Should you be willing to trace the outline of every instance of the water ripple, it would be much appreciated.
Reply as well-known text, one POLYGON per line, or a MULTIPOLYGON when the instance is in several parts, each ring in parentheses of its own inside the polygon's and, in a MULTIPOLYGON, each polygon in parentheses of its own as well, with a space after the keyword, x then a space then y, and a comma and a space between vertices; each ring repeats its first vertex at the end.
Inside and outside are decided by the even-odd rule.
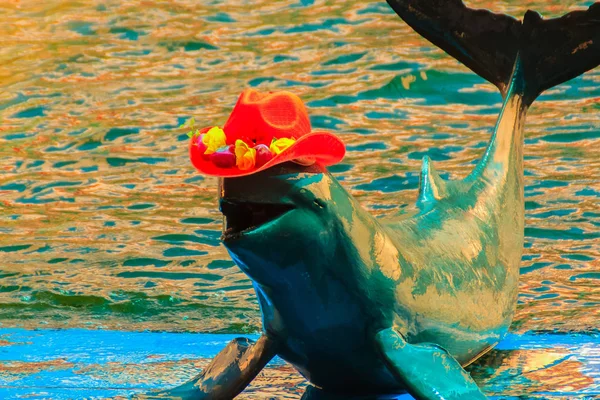
MULTIPOLYGON (((257 304, 249 281, 233 264, 219 241, 222 220, 216 204, 216 179, 199 177, 187 160, 187 136, 176 127, 193 115, 203 125, 223 124, 240 91, 249 86, 262 90, 292 89, 309 105, 313 127, 340 133, 349 148, 345 161, 330 170, 377 217, 403 212, 415 199, 421 158, 427 154, 448 179, 464 177, 480 157, 502 102, 497 90, 420 38, 396 17, 384 2, 254 1, 250 13, 246 3, 150 2, 142 8, 133 1, 64 2, 52 0, 21 6, 15 1, 1 6, 5 23, 0 26, 0 73, 3 89, 0 93, 0 195, 0 297, 2 326, 41 327, 45 326, 218 332, 258 331, 260 324, 257 304)), ((526 233, 518 311, 512 330, 580 332, 596 328, 600 316, 599 269, 600 127, 600 70, 595 70, 541 96, 529 113, 526 136, 526 233)), ((520 15, 529 7, 557 16, 568 8, 560 1, 490 2, 479 0, 468 3, 520 15)))

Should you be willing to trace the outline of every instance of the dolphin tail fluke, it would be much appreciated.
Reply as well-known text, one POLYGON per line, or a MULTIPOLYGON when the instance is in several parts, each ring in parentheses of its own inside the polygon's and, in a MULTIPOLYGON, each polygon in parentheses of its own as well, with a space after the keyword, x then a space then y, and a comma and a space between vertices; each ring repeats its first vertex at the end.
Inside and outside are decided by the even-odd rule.
POLYGON ((496 14, 486 10, 476 10, 466 7, 461 0, 387 0, 388 3, 401 18, 418 33, 438 47, 442 49, 479 75, 499 88, 502 93, 506 94, 508 83, 513 67, 517 52, 516 43, 520 33, 520 22, 515 18, 501 14, 496 14))
POLYGON ((465 65, 473 71, 496 86, 506 96, 517 55, 521 57, 526 85, 524 95, 525 103, 529 105, 545 90, 576 77, 600 64, 600 1, 594 4, 584 11, 573 11, 559 18, 545 20, 536 12, 529 10, 521 21, 507 15, 466 7, 461 0, 387 0, 396 13, 418 33, 465 65))
POLYGON ((597 2, 584 11, 573 11, 559 18, 544 20, 537 12, 529 11, 525 14, 523 25, 522 45, 520 51, 523 63, 524 79, 526 87, 525 104, 530 104, 544 91, 578 76, 600 64, 600 2, 597 2))

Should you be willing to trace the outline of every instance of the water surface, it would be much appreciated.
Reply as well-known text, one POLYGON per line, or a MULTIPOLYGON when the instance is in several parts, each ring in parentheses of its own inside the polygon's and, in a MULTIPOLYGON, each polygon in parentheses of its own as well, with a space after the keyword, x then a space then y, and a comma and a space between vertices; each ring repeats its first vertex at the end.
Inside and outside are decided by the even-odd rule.
MULTIPOLYGON (((421 157, 428 154, 446 178, 463 178, 481 156, 502 103, 495 88, 419 37, 397 18, 383 1, 339 2, 304 0, 233 2, 174 1, 170 2, 26 0, 0 3, 0 144, 0 322, 4 327, 69 328, 203 332, 254 333, 260 330, 258 306, 248 278, 233 265, 220 242, 221 216, 217 209, 216 179, 198 176, 187 158, 187 136, 178 126, 193 115, 200 125, 223 125, 240 91, 250 86, 262 91, 287 89, 299 94, 308 106, 314 128, 333 131, 342 137, 349 149, 344 161, 330 170, 377 217, 395 214, 415 201, 421 157)), ((600 316, 600 68, 543 94, 528 114, 525 143, 526 227, 518 310, 512 332, 597 333, 600 316)), ((467 4, 520 15, 532 7, 551 17, 592 3, 579 1, 471 1, 467 4)), ((587 385, 600 392, 598 382, 587 385)))

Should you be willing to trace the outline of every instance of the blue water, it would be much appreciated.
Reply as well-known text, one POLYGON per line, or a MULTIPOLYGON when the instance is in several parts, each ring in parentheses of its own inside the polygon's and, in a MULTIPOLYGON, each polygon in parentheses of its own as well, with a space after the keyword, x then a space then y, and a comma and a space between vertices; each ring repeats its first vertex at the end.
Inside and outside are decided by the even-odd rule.
MULTIPOLYGON (((224 334, 197 334, 108 331, 94 331, 78 329, 33 331, 18 329, 0 329, 0 363, 4 366, 0 375, 0 396, 5 399, 14 398, 27 394, 29 398, 71 399, 76 398, 101 398, 130 395, 180 384, 195 374, 231 340, 240 335, 224 334)), ((600 370, 589 367, 600 363, 600 335, 510 334, 486 358, 470 368, 470 372, 487 393, 496 394, 492 399, 513 399, 521 393, 529 393, 534 399, 553 398, 592 398, 600 393, 597 388, 581 386, 588 378, 598 383, 600 379, 600 370)), ((284 361, 276 358, 240 398, 298 398, 306 386, 302 378, 286 369, 284 361)), ((255 340, 257 335, 245 335, 255 340)), ((408 395, 398 399, 411 399, 408 395)))

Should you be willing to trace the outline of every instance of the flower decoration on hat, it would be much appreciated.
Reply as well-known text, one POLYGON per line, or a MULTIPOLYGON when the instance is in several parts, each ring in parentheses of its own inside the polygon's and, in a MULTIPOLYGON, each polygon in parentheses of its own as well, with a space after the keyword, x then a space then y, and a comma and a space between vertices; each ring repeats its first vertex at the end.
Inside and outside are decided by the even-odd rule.
POLYGON ((330 132, 312 132, 307 111, 300 98, 289 92, 262 93, 249 88, 241 94, 229 118, 223 127, 213 126, 195 130, 195 122, 192 118, 185 126, 190 128, 190 157, 193 165, 203 174, 222 177, 237 177, 255 173, 287 161, 293 161, 306 165, 317 163, 326 166, 334 164, 342 160, 345 153, 345 147, 342 141, 330 132))

